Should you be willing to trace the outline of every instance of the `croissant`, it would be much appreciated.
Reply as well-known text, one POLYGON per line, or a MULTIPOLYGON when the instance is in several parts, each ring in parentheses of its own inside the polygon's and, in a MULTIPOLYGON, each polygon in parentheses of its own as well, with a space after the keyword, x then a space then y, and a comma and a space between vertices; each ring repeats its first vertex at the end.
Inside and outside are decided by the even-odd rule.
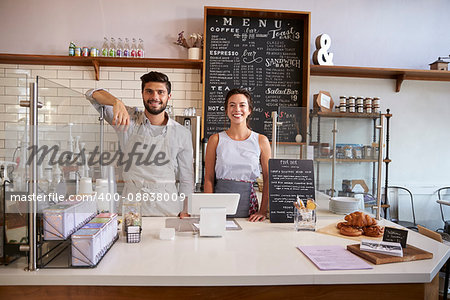
POLYGON ((357 211, 345 216, 345 220, 347 221, 348 225, 359 227, 369 226, 376 225, 377 223, 376 219, 373 218, 366 214, 362 212, 357 211))

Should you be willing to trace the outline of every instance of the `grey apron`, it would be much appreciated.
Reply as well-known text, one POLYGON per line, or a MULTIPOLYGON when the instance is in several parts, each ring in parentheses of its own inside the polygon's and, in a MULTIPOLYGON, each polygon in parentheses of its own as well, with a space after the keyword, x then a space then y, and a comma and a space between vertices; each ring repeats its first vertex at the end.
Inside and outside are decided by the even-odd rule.
POLYGON ((240 197, 239 204, 235 215, 227 215, 227 217, 245 218, 249 217, 250 205, 250 198, 252 191, 252 183, 250 182, 229 180, 220 179, 216 179, 214 191, 216 193, 239 193, 240 197))
POLYGON ((175 170, 171 155, 169 139, 171 132, 171 126, 166 126, 161 135, 155 136, 138 134, 139 126, 135 124, 133 129, 133 133, 129 138, 124 151, 127 158, 135 143, 142 143, 136 148, 135 152, 143 154, 141 161, 148 155, 150 148, 154 145, 152 160, 158 152, 165 153, 165 157, 160 161, 169 161, 163 165, 159 166, 153 164, 136 166, 134 158, 133 163, 128 171, 123 173, 125 184, 122 196, 129 201, 137 202, 138 196, 141 200, 141 211, 143 216, 177 216, 182 209, 183 205, 178 196, 176 185, 175 170), (143 197, 147 197, 148 201, 143 201, 143 197), (143 145, 148 145, 145 149, 143 145))

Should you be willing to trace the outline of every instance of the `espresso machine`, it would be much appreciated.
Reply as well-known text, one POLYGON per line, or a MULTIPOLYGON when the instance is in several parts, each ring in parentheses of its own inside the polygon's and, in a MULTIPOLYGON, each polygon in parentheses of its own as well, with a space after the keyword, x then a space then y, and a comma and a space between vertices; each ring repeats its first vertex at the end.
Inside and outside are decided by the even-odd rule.
POLYGON ((200 154, 201 123, 200 116, 175 116, 175 120, 189 130, 190 130, 192 136, 193 152, 194 158, 193 156, 194 166, 194 175, 195 191, 200 191, 201 181, 200 177, 201 171, 200 165, 201 161, 200 154))

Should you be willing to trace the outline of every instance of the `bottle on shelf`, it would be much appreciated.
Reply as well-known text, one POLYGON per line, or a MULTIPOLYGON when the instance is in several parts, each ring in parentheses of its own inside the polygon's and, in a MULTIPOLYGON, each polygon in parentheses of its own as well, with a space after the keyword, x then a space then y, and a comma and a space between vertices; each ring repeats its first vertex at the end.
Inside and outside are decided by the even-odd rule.
POLYGON ((123 50, 124 57, 131 57, 130 48, 129 39, 127 38, 125 38, 125 42, 123 50))
POLYGON ((111 39, 111 41, 109 47, 110 45, 109 50, 109 57, 115 57, 116 55, 116 47, 115 40, 112 36, 111 39))
POLYGON ((140 58, 144 58, 145 56, 144 57, 145 52, 144 47, 143 39, 139 38, 139 44, 137 50, 137 57, 140 58))
POLYGON ((121 38, 118 38, 118 42, 116 50, 116 57, 122 57, 124 56, 123 49, 123 43, 121 38))
POLYGON ((76 47, 73 41, 71 41, 69 47, 69 56, 75 56, 75 47, 76 47))
POLYGON ((134 38, 132 39, 131 52, 131 56, 132 58, 136 58, 137 56, 137 52, 136 39, 134 38))
POLYGON ((108 56, 109 52, 108 40, 107 37, 104 37, 104 40, 101 51, 101 56, 106 57, 108 56))

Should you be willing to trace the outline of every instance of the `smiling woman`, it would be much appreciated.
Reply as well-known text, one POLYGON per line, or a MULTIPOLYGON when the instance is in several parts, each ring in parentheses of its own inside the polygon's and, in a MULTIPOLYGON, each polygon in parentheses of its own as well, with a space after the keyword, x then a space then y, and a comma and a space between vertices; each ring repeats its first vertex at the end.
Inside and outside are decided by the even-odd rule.
POLYGON ((231 89, 226 96, 224 105, 226 114, 230 121, 230 128, 226 130, 211 136, 207 146, 205 160, 205 184, 204 189, 205 193, 240 193, 239 205, 235 217, 249 217, 249 221, 261 221, 266 218, 268 202, 268 160, 271 154, 268 138, 251 130, 249 124, 249 117, 253 111, 253 105, 250 93, 243 89, 231 89), (262 169, 264 185, 262 196, 261 206, 258 210, 258 201, 252 184, 260 174, 262 169))

